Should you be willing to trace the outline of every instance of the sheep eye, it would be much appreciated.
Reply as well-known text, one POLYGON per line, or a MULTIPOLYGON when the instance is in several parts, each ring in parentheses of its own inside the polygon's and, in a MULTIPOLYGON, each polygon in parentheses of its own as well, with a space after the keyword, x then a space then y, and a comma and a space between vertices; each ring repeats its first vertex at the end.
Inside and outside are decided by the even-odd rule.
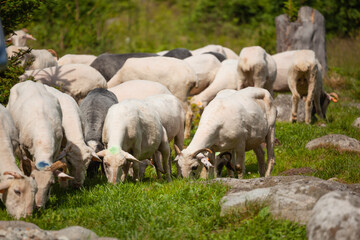
POLYGON ((104 165, 107 169, 110 165, 109 163, 105 162, 104 165))
POLYGON ((192 166, 192 168, 190 168, 194 171, 197 170, 198 166, 192 166))
POLYGON ((19 190, 15 189, 14 190, 15 194, 20 195, 21 193, 19 190))

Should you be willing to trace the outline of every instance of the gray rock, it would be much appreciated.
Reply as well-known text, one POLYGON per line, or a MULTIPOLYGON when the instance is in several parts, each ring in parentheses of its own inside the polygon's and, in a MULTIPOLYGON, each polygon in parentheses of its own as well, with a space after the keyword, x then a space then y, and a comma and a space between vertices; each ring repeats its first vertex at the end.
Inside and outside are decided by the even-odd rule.
POLYGON ((98 237, 95 233, 90 230, 84 228, 79 226, 74 226, 70 227, 57 231, 48 231, 40 229, 36 224, 20 221, 0 221, 0 239, 10 239, 14 240, 33 239, 61 240, 113 240, 117 238, 98 237))
POLYGON ((87 240, 97 240, 98 238, 98 236, 93 232, 92 231, 82 227, 78 226, 72 226, 60 230, 58 231, 52 231, 52 234, 57 238, 61 238, 71 240, 78 240, 82 239, 87 240))
POLYGON ((328 69, 326 59, 326 51, 325 28, 325 20, 322 14, 318 11, 310 7, 304 6, 299 9, 298 15, 298 19, 294 22, 290 22, 289 17, 285 14, 280 15, 276 17, 275 22, 276 26, 277 48, 277 52, 281 52, 291 50, 312 49, 315 53, 317 58, 322 66, 323 70, 323 75, 326 75, 328 69))
POLYGON ((311 211, 319 198, 329 192, 335 190, 352 192, 360 197, 360 184, 349 185, 336 182, 323 180, 315 177, 305 176, 278 176, 273 177, 250 179, 218 178, 213 181, 219 181, 232 187, 225 197, 221 201, 221 215, 230 214, 232 210, 246 207, 246 202, 264 202, 269 208, 272 215, 278 218, 285 219, 298 222, 303 224, 307 223, 311 215, 311 211))
POLYGON ((335 148, 340 151, 360 152, 360 141, 357 140, 344 135, 336 134, 331 134, 313 140, 309 142, 306 144, 306 148, 310 150, 318 148, 326 147, 330 147, 335 148))
MULTIPOLYGON (((292 102, 292 98, 291 94, 278 94, 273 103, 276 107, 277 111, 277 121, 288 122, 290 122, 291 110, 292 102)), ((297 121, 300 122, 304 122, 305 120, 305 106, 304 101, 300 100, 299 102, 298 109, 297 121)))
POLYGON ((356 119, 355 120, 352 125, 353 127, 360 128, 360 117, 359 117, 356 119))
POLYGON ((307 235, 309 240, 315 240, 319 239, 323 240, 338 239, 351 239, 355 240, 360 239, 360 197, 347 192, 333 191, 321 197, 313 208, 311 217, 307 225, 307 235))

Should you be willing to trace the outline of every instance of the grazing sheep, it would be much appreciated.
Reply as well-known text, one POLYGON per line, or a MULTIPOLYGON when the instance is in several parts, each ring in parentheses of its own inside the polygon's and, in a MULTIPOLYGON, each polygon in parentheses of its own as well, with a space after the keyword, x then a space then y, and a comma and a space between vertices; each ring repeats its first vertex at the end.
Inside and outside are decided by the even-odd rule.
POLYGON ((293 60, 288 72, 288 85, 292 93, 292 108, 290 121, 295 122, 297 121, 298 102, 301 97, 306 96, 305 105, 305 123, 309 124, 311 120, 313 105, 314 104, 317 115, 321 118, 326 119, 326 110, 330 101, 337 101, 337 95, 332 96, 324 91, 322 81, 321 66, 315 56, 315 53, 311 50, 299 50, 294 53, 293 60))
POLYGON ((180 166, 183 177, 189 177, 190 173, 199 169, 200 163, 202 163, 208 168, 213 165, 204 157, 203 152, 209 152, 213 159, 213 151, 218 151, 222 152, 229 151, 234 151, 236 155, 235 162, 235 169, 240 178, 245 172, 245 151, 254 150, 258 160, 260 176, 270 176, 273 167, 275 163, 274 147, 275 137, 275 129, 276 109, 272 102, 272 98, 270 94, 267 90, 260 88, 249 87, 238 91, 228 89, 219 92, 206 108, 205 108, 199 123, 198 129, 188 147, 180 152, 178 149, 176 160, 180 166), (261 145, 264 141, 267 145, 267 154, 268 158, 266 174, 265 171, 264 152, 261 145))
POLYGON ((267 89, 273 97, 273 85, 276 78, 276 64, 270 55, 266 53, 264 49, 258 46, 248 47, 242 49, 240 53, 238 67, 238 71, 240 79, 238 83, 238 90, 251 86, 267 89))
MULTIPOLYGON (((109 89, 109 91, 113 92, 117 97, 118 101, 120 102, 126 99, 147 99, 152 97, 153 95, 157 100, 157 96, 165 95, 169 95, 169 97, 163 97, 159 101, 155 101, 155 106, 152 106, 153 109, 157 110, 160 115, 163 124, 167 132, 169 142, 176 136, 178 136, 176 142, 182 150, 184 138, 184 125, 181 129, 182 133, 180 133, 178 128, 179 124, 184 124, 183 114, 183 110, 179 111, 178 106, 180 101, 174 96, 171 93, 165 86, 160 83, 151 81, 143 80, 131 80, 118 85, 109 89), (169 121, 163 121, 163 116, 164 114, 168 120, 169 116, 172 119, 169 121), (163 101, 168 101, 164 104, 163 101)), ((158 177, 160 178, 161 176, 160 172, 164 172, 159 159, 158 154, 154 154, 153 159, 154 159, 158 177)), ((138 165, 140 165, 140 169, 139 171, 140 175, 140 179, 142 179, 141 174, 141 170, 145 170, 149 164, 142 163, 138 165)))
POLYGON ((106 53, 100 55, 92 62, 90 66, 94 68, 100 72, 107 82, 108 81, 122 68, 122 67, 127 60, 131 58, 141 58, 146 57, 159 56, 159 55, 151 53, 137 53, 115 54, 110 54, 106 53))
POLYGON ((85 179, 85 172, 91 161, 101 162, 101 159, 99 159, 94 150, 85 143, 83 131, 83 127, 80 110, 76 102, 72 97, 67 94, 63 93, 56 89, 52 87, 45 85, 46 90, 58 99, 62 112, 62 127, 65 135, 62 143, 67 142, 64 150, 66 153, 66 160, 70 175, 74 177, 74 179, 72 182, 73 187, 77 188, 81 187, 85 179))
POLYGON ((104 157, 104 167, 108 182, 116 184, 120 178, 123 182, 126 179, 131 162, 137 163, 138 161, 151 158, 156 151, 160 151, 162 156, 163 165, 166 172, 168 181, 170 181, 170 167, 168 163, 170 152, 166 131, 162 125, 159 116, 148 104, 141 100, 133 99, 127 99, 110 107, 107 114, 104 125, 102 138, 104 142, 106 149, 97 153, 99 157, 104 157))
POLYGON ((18 133, 11 116, 7 109, 0 104, 0 188, 1 198, 5 206, 8 213, 15 218, 18 219, 22 217, 24 218, 32 214, 34 207, 34 201, 37 190, 37 186, 35 180, 31 177, 26 176, 21 172, 16 163, 14 153, 19 146, 18 133))
POLYGON ((27 71, 22 75, 18 78, 22 81, 26 80, 31 76, 33 76, 35 80, 47 85, 57 88, 73 97, 78 103, 92 90, 96 88, 107 88, 106 82, 102 75, 92 67, 82 64, 68 64, 62 66, 46 68, 41 70, 37 70, 27 71))
POLYGON ((276 79, 273 85, 273 90, 276 92, 290 92, 290 90, 288 84, 288 73, 294 59, 295 53, 299 50, 294 50, 292 51, 287 51, 279 53, 272 55, 272 57, 276 63, 277 68, 277 72, 276 79))
MULTIPOLYGON (((170 94, 159 94, 157 95, 150 96, 144 99, 148 106, 159 115, 162 126, 165 128, 168 140, 168 143, 174 139, 174 143, 181 151, 184 143, 184 133, 185 113, 182 107, 181 103, 174 95, 170 94)), ((155 159, 155 163, 158 170, 160 166, 157 166, 158 161, 155 159)), ((178 167, 177 175, 180 177, 180 171, 178 167)), ((155 158, 158 156, 155 154, 155 158)))
POLYGON ((183 60, 188 63, 195 72, 197 76, 198 80, 198 82, 197 86, 193 87, 190 92, 191 97, 192 96, 198 94, 208 87, 214 80, 215 77, 221 65, 220 61, 213 55, 211 54, 199 54, 201 55, 196 55, 187 58, 183 60))
POLYGON ((171 57, 179 59, 184 59, 188 57, 191 57, 192 55, 190 51, 188 49, 184 48, 178 48, 171 50, 167 52, 162 56, 167 57, 171 57))
POLYGON ((140 79, 153 81, 161 83, 167 87, 181 102, 186 113, 185 139, 189 137, 191 124, 192 112, 187 101, 187 97, 190 96, 190 90, 198 83, 196 74, 187 62, 174 58, 158 56, 160 57, 134 58, 128 59, 123 66, 108 83, 108 87, 110 88, 127 81, 140 79))
MULTIPOLYGON (((25 69, 30 70, 41 69, 50 67, 57 66, 57 55, 55 51, 51 49, 32 49, 30 53, 25 54, 21 60, 21 66, 25 67, 26 62, 33 60, 33 61, 30 66, 29 66, 25 69)), ((6 50, 8 57, 11 57, 21 50, 25 51, 29 49, 26 47, 8 46, 6 50)))
POLYGON ((23 30, 18 30, 13 33, 7 40, 7 41, 12 43, 14 46, 21 47, 25 47, 28 39, 32 40, 36 40, 33 36, 27 33, 29 31, 26 29, 21 29, 23 30))
POLYGON ((145 80, 132 80, 120 84, 115 86, 108 89, 111 92, 115 94, 119 102, 126 99, 143 99, 150 96, 160 94, 173 94, 162 84, 157 82, 145 80))
POLYGON ((15 125, 19 132, 19 140, 22 156, 23 171, 28 175, 33 175, 37 184, 38 188, 35 198, 36 206, 43 207, 48 199, 50 187, 54 180, 54 174, 60 179, 71 179, 73 178, 57 170, 60 168, 65 169, 65 164, 59 161, 55 162, 58 158, 63 135, 62 128, 62 114, 60 105, 57 99, 46 90, 43 84, 30 81, 26 81, 15 85, 11 88, 10 93, 9 102, 7 108, 11 114, 14 121, 15 125))
POLYGON ((67 64, 82 64, 91 65, 92 62, 97 58, 95 55, 81 54, 67 54, 63 56, 58 60, 58 65, 61 66, 67 64))
MULTIPOLYGON (((104 122, 109 108, 114 104, 118 103, 116 96, 112 92, 102 88, 96 88, 88 93, 88 94, 83 100, 80 105, 81 117, 84 123, 84 131, 85 141, 96 153, 104 149, 102 134, 104 122)), ((96 175, 98 171, 99 167, 99 163, 92 161, 88 167, 87 172, 87 177, 92 177, 96 175)))
POLYGON ((197 95, 193 96, 190 101, 191 104, 196 104, 197 106, 202 108, 207 106, 211 100, 215 97, 218 92, 224 89, 237 89, 237 84, 239 80, 239 75, 237 71, 238 61, 236 60, 230 59, 222 62, 220 67, 216 74, 215 78, 211 84, 204 90, 197 95))

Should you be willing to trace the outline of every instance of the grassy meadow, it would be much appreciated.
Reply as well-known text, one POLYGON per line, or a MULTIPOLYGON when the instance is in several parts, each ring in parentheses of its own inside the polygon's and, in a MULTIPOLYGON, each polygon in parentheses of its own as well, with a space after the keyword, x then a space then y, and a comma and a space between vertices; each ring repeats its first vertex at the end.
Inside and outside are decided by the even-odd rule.
MULTIPOLYGON (((105 175, 91 180, 87 179, 83 187, 78 190, 60 188, 58 184, 54 186, 46 208, 35 212, 32 217, 22 220, 34 223, 45 230, 56 230, 70 226, 77 225, 93 230, 98 236, 115 237, 121 239, 293 239, 306 239, 306 227, 288 221, 274 219, 265 204, 249 204, 245 209, 240 209, 231 215, 220 217, 220 199, 226 194, 228 187, 215 183, 208 183, 204 180, 175 179, 175 172, 172 183, 157 179, 154 169, 147 169, 145 181, 139 183, 127 182, 113 186, 107 183, 105 175)), ((310 140, 329 134, 343 134, 360 140, 360 130, 351 126, 354 120, 360 116, 360 49, 359 39, 348 40, 333 38, 327 41, 329 76, 324 81, 326 91, 339 93, 339 102, 330 104, 327 113, 328 122, 319 121, 311 125, 276 122, 276 137, 279 142, 275 149, 276 163, 272 175, 276 176, 295 168, 306 168, 305 174, 327 179, 335 177, 342 183, 360 183, 360 158, 359 154, 338 151, 334 149, 320 149, 309 151, 304 147, 310 140)), ((256 158, 254 152, 247 152, 246 157, 246 178, 259 177, 256 158)), ((230 47, 238 53, 243 45, 256 44, 255 37, 245 44, 246 39, 217 39, 218 43, 230 47)), ((138 40, 134 37, 127 50, 148 50, 147 46, 136 45, 138 40)), ((0 220, 14 220, 7 215, 5 207, 0 203, 0 220)), ((177 48, 187 44, 189 40, 184 38, 175 43, 177 48)), ((210 43, 212 39, 207 38, 200 42, 210 43)), ((152 36, 146 31, 142 34, 148 34, 149 43, 152 36)), ((159 51, 167 46, 155 46, 159 51)), ((252 31, 242 30, 250 36, 252 31)), ((160 5, 167 12, 166 6, 160 5)), ((224 27, 223 31, 231 30, 224 27)), ((268 40, 266 33, 264 38, 268 40)), ((37 44, 41 44, 40 39, 37 44)))

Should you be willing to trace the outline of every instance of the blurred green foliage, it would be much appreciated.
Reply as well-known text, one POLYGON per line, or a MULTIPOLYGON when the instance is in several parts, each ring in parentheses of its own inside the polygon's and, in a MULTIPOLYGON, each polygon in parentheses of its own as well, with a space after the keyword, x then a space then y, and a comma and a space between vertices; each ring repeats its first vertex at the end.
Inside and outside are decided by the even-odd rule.
POLYGON ((39 41, 31 43, 34 48, 51 48, 57 50, 60 56, 67 53, 89 53, 97 55, 106 52, 118 53, 133 52, 153 52, 180 47, 191 49, 199 48, 207 44, 220 44, 231 48, 238 53, 244 46, 261 45, 270 53, 275 53, 276 43, 275 17, 285 12, 294 20, 300 6, 308 5, 317 9, 325 16, 327 33, 345 36, 357 34, 360 24, 360 1, 331 0, 327 1, 313 0, 231 0, 227 1, 215 0, 124 0, 117 1, 105 0, 48 0, 33 15, 33 20, 28 27, 39 41))
POLYGON ((6 105, 10 94, 10 90, 14 84, 15 85, 18 81, 18 77, 24 73, 24 67, 28 66, 30 66, 33 60, 32 58, 30 61, 25 62, 25 66, 22 63, 23 56, 31 52, 30 48, 26 50, 21 50, 8 59, 8 64, 5 70, 0 72, 0 103, 4 105, 6 105))
POLYGON ((28 23, 32 18, 32 14, 41 4, 44 0, 0 0, 0 15, 3 26, 4 34, 6 35, 12 33, 18 25, 28 23))

